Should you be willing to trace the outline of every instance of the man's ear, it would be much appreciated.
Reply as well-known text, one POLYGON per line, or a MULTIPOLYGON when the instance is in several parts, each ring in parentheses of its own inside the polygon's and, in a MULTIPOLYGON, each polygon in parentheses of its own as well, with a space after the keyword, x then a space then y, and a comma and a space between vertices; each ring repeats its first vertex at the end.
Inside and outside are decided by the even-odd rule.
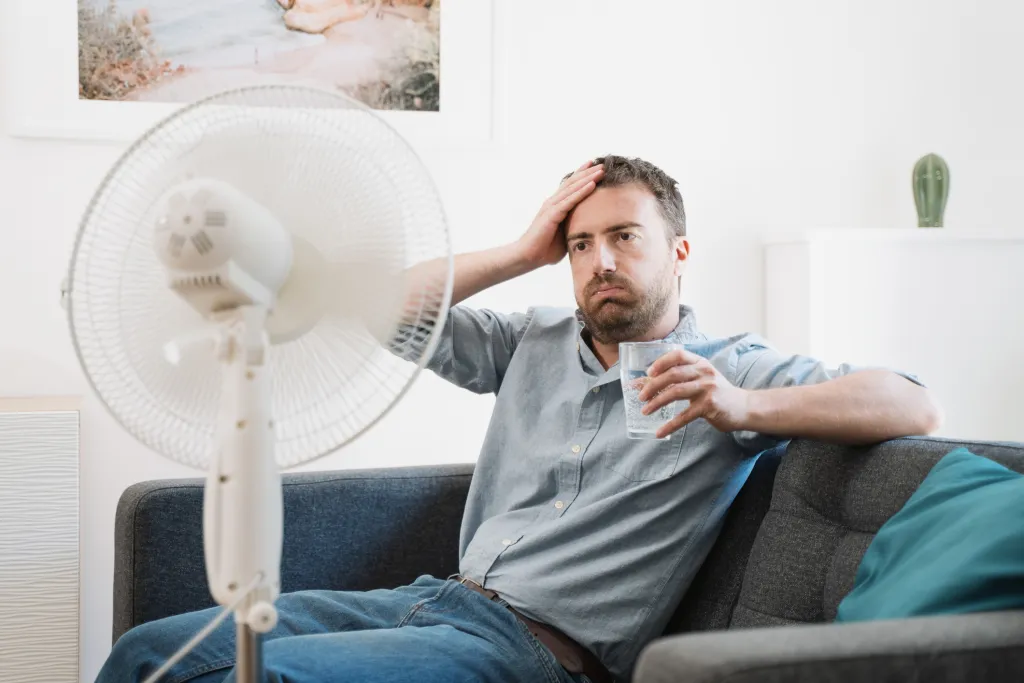
POLYGON ((674 268, 674 275, 681 276, 689 256, 690 247, 688 241, 685 237, 676 237, 673 242, 673 246, 675 255, 674 268))

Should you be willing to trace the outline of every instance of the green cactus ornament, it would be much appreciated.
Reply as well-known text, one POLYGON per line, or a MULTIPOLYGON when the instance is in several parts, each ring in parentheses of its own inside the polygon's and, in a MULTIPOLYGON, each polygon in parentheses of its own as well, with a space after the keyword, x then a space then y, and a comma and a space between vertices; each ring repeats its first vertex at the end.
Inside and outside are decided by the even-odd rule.
POLYGON ((919 227, 943 227, 943 215, 947 201, 949 189, 949 171, 946 162, 936 154, 927 154, 916 162, 913 172, 913 189, 919 227))

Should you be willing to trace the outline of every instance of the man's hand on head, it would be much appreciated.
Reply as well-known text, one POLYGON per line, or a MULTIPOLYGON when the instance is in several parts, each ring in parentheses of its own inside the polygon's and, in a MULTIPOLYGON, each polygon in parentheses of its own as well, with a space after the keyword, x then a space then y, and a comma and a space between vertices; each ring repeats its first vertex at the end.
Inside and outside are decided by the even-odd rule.
POLYGON ((561 234, 560 227, 574 207, 594 191, 604 172, 603 166, 588 160, 573 173, 562 180, 557 191, 544 202, 527 231, 518 241, 516 245, 524 260, 534 267, 557 264, 567 253, 565 237, 561 234))
POLYGON ((729 432, 743 429, 749 414, 749 391, 733 385, 705 358, 685 350, 678 350, 667 353, 654 362, 648 370, 649 378, 639 396, 640 401, 645 403, 641 412, 648 414, 674 401, 689 400, 689 406, 659 429, 656 436, 661 439, 699 418, 703 418, 720 431, 729 432))

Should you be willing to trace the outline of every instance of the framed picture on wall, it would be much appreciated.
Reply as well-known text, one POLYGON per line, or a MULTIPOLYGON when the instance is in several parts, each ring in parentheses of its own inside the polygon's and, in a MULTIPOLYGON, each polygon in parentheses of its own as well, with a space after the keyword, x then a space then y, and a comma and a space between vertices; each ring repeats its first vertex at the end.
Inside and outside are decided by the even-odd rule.
POLYGON ((490 0, 53 0, 49 2, 13 2, 6 10, 10 16, 8 53, 9 123, 14 136, 128 141, 185 104, 230 88, 266 84, 310 85, 343 92, 368 105, 410 140, 488 141, 492 136, 492 63, 493 13, 490 0))

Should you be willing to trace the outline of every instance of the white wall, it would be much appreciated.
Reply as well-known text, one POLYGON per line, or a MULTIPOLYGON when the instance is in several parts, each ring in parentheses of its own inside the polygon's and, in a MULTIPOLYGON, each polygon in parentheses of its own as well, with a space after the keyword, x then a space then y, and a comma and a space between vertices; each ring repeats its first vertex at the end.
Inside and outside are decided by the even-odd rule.
MULTIPOLYGON (((1019 224, 1018 189, 1024 181, 1024 96, 1016 85, 1024 48, 1016 31, 1024 19, 1024 6, 1014 0, 890 0, 662 2, 577 0, 496 0, 496 97, 499 143, 476 147, 444 145, 420 149, 443 194, 457 251, 480 248, 516 238, 561 175, 587 157, 608 152, 646 156, 679 178, 687 204, 694 252, 686 297, 711 333, 763 329, 759 237, 796 228, 914 226, 909 170, 920 155, 934 151, 948 159, 953 182, 946 229, 962 231, 1019 224)), ((80 212, 105 170, 121 149, 116 146, 16 139, 0 138, 0 395, 85 393, 58 303, 58 289, 80 212)), ((92 680, 109 647, 113 517, 117 496, 130 483, 148 478, 197 475, 141 448, 121 431, 90 396, 83 404, 81 483, 83 614, 82 679, 92 680)), ((389 417, 343 453, 310 464, 310 469, 474 460, 491 404, 425 377, 389 417), (466 422, 439 408, 450 400, 466 422)), ((563 264, 481 295, 478 302, 511 309, 534 303, 572 303, 568 268, 563 264)), ((0 3, 0 31, 25 30, 3 21, 8 3, 0 3)), ((5 54, 6 65, 17 69, 16 58, 5 54)), ((9 96, 0 81, 0 101, 9 96)))

